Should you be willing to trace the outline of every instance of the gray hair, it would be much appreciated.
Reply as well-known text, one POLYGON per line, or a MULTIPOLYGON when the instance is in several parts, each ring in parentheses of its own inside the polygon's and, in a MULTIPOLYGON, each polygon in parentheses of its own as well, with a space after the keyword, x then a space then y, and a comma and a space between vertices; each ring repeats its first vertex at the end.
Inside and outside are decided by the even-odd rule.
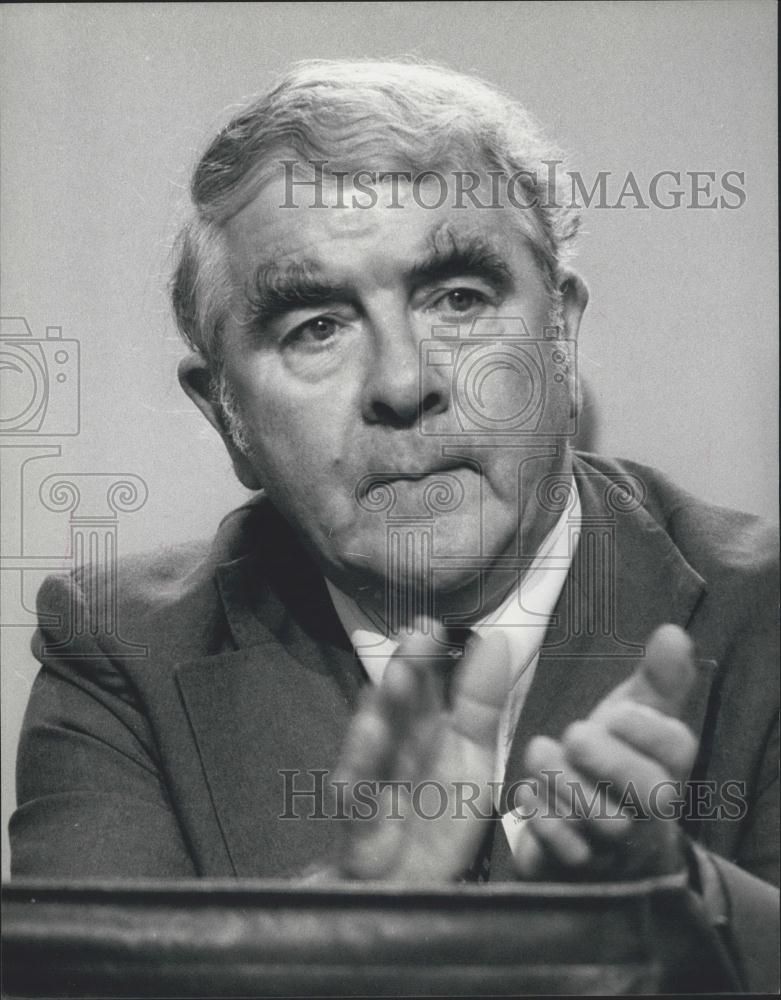
POLYGON ((559 150, 545 139, 538 125, 522 106, 478 79, 435 65, 403 61, 313 61, 298 64, 269 90, 255 99, 219 132, 197 164, 190 188, 195 213, 179 235, 171 293, 178 328, 188 345, 204 355, 217 379, 221 370, 221 333, 227 313, 230 287, 222 241, 222 226, 253 198, 283 156, 327 160, 332 168, 349 163, 353 169, 390 168, 389 156, 400 166, 421 171, 461 164, 523 176, 522 183, 530 208, 525 210, 531 242, 550 291, 579 226, 579 214, 559 190, 551 197, 547 164, 564 160, 559 150))

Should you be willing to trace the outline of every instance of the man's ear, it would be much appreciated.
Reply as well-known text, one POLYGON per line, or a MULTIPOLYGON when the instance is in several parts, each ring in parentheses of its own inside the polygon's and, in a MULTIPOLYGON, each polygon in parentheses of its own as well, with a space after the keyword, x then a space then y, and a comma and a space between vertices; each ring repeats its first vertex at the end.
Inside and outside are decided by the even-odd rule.
MULTIPOLYGON (((559 273, 558 290, 561 297, 561 316, 563 323, 562 338, 573 342, 573 350, 577 350, 576 343, 583 314, 588 303, 589 293, 587 285, 578 273, 563 267, 559 273)), ((583 404, 583 386, 579 372, 579 366, 574 363, 574 357, 570 367, 568 380, 570 400, 570 416, 573 422, 582 418, 583 404)))
POLYGON ((585 282, 578 273, 567 268, 561 268, 559 274, 558 289, 561 295, 561 306, 564 325, 563 335, 567 339, 576 340, 578 335, 582 317, 589 300, 589 291, 585 282))
POLYGON ((181 360, 178 366, 178 377, 180 385, 220 436, 230 456, 235 473, 242 484, 251 491, 261 489, 261 484, 248 458, 236 445, 231 434, 226 417, 218 400, 214 398, 211 370, 202 355, 196 352, 192 352, 181 360))

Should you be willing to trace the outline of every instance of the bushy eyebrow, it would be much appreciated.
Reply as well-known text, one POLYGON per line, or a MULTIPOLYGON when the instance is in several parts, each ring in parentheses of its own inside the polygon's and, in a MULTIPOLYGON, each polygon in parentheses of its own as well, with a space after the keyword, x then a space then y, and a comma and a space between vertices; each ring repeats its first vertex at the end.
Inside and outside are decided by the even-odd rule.
POLYGON ((261 264, 256 270, 255 274, 246 291, 246 323, 261 327, 294 310, 321 305, 328 302, 353 300, 354 296, 346 285, 329 282, 319 272, 317 265, 313 262, 307 260, 281 265, 273 262, 261 264))
MULTIPOLYGON (((328 281, 315 261, 305 260, 283 264, 266 262, 259 265, 246 290, 245 323, 258 329, 294 310, 322 306, 328 303, 343 302, 355 303, 358 295, 348 284, 328 281)), ((461 276, 470 276, 482 279, 499 291, 506 290, 512 283, 512 272, 502 256, 488 240, 477 234, 458 234, 449 227, 443 227, 431 234, 428 251, 410 266, 406 276, 407 283, 412 290, 461 276)))
POLYGON ((499 251, 483 236, 475 234, 460 234, 447 225, 432 234, 429 251, 411 268, 410 279, 414 288, 440 281, 467 275, 482 278, 501 292, 512 284, 512 271, 499 251))

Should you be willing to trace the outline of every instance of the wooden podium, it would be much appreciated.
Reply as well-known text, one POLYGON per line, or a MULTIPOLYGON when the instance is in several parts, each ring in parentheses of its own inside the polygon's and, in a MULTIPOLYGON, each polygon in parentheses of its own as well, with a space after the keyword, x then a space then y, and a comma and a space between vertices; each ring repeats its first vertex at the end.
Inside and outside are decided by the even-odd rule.
POLYGON ((3 890, 3 994, 7 997, 199 997, 572 994, 576 995, 675 992, 716 992, 735 989, 721 960, 718 944, 678 876, 632 883, 579 885, 505 883, 443 887, 397 888, 375 883, 309 887, 283 882, 105 882, 55 883, 48 881, 10 882, 3 890))

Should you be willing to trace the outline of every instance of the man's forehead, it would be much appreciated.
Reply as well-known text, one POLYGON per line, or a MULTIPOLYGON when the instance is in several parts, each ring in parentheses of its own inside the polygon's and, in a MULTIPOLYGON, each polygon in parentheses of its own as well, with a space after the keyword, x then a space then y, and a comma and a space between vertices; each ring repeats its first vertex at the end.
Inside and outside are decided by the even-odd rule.
MULTIPOLYGON (((440 222, 424 233, 416 244, 414 253, 407 252, 413 248, 408 246, 400 247, 400 261, 411 270, 427 261, 455 256, 465 260, 491 257, 498 262, 508 256, 511 250, 506 236, 495 229, 487 232, 482 228, 466 223, 460 224, 447 220, 440 222)), ((288 247, 270 245, 254 259, 257 271, 283 271, 325 274, 338 269, 342 261, 332 254, 333 245, 316 242, 302 242, 300 246, 292 250, 288 247)), ((384 246, 383 250, 389 261, 395 256, 392 246, 384 246)))
POLYGON ((443 255, 481 244, 486 251, 509 259, 528 232, 519 212, 507 207, 484 210, 472 206, 427 208, 420 205, 400 185, 395 208, 380 202, 369 207, 313 206, 302 201, 294 206, 286 206, 279 182, 270 182, 224 226, 232 262, 242 269, 307 265, 310 270, 333 271, 343 263, 366 252, 411 263, 418 257, 443 255))

